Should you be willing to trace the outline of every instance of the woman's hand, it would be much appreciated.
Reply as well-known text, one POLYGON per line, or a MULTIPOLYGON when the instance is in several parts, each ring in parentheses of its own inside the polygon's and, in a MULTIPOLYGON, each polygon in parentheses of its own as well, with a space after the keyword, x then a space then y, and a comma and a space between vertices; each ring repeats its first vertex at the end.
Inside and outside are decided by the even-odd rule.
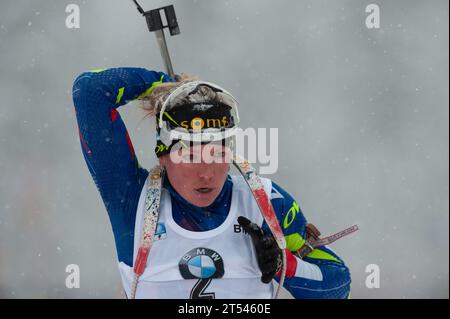
POLYGON ((265 235, 262 229, 256 224, 244 217, 238 217, 238 222, 243 228, 246 233, 250 235, 256 251, 258 265, 262 273, 261 279, 263 283, 270 283, 273 278, 281 268, 282 262, 282 256, 281 251, 272 235, 265 235))

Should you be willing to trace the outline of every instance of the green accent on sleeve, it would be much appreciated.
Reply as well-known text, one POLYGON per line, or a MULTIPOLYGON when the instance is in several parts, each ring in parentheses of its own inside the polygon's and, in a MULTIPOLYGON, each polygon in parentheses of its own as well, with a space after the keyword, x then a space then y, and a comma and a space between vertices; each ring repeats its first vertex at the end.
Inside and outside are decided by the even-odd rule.
POLYGON ((297 251, 304 245, 305 241, 301 235, 297 233, 296 233, 289 235, 285 236, 286 242, 287 247, 290 251, 295 252, 297 251))
POLYGON ((294 201, 292 206, 287 213, 285 219, 284 217, 283 225, 284 229, 287 229, 293 222, 296 216, 296 215, 300 210, 300 209, 296 201, 294 201))
POLYGON ((153 82, 151 86, 143 93, 136 98, 137 99, 141 99, 151 94, 155 87, 163 83, 164 75, 162 75, 160 79, 160 81, 153 82))
POLYGON ((108 69, 107 68, 103 68, 103 69, 90 70, 89 72, 95 73, 99 73, 104 71, 108 69))
POLYGON ((118 94, 116 100, 116 104, 119 104, 123 96, 125 87, 121 87, 118 92, 118 94))
POLYGON ((306 256, 307 258, 318 259, 335 261, 341 263, 341 261, 335 257, 328 253, 318 249, 314 249, 313 251, 306 256))

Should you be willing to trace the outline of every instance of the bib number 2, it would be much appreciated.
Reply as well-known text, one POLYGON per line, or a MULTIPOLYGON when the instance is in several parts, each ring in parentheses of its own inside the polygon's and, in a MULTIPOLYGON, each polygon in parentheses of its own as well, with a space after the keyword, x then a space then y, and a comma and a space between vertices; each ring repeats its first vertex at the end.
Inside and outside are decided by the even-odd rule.
POLYGON ((191 291, 190 295, 190 299, 215 299, 215 293, 213 292, 205 292, 205 291, 211 282, 213 278, 209 278, 205 279, 199 279, 191 291))

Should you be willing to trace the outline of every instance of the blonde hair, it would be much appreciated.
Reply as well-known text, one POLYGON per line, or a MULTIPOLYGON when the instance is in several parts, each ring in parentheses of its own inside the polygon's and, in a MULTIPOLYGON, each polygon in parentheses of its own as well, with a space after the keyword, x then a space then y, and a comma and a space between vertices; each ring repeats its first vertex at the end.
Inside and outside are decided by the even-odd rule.
POLYGON ((176 82, 165 82, 158 85, 153 89, 152 93, 147 96, 143 97, 140 101, 141 103, 140 107, 147 112, 146 118, 148 115, 149 117, 156 116, 159 112, 166 98, 177 88, 185 83, 194 81, 198 80, 198 77, 182 73, 181 72, 181 76, 176 76, 176 82))

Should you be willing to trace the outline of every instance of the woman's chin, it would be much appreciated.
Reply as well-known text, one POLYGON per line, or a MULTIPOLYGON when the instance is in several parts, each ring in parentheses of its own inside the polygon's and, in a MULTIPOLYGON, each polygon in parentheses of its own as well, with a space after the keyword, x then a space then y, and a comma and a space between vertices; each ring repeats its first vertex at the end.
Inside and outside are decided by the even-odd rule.
POLYGON ((214 201, 214 199, 210 200, 204 200, 206 199, 198 200, 200 199, 196 199, 192 201, 191 200, 191 205, 192 204, 198 207, 204 208, 210 206, 214 201))

